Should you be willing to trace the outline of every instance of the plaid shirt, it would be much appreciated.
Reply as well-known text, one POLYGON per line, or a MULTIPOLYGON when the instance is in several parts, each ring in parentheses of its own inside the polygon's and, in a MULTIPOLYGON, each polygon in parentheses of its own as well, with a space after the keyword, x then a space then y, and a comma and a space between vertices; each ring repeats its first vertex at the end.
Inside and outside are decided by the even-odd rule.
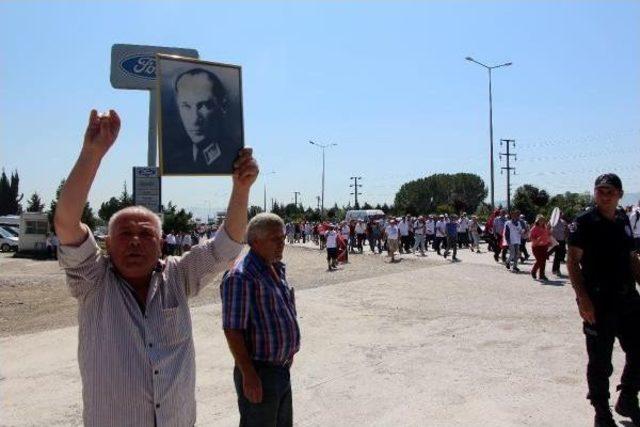
POLYGON ((249 251, 246 255, 237 261, 232 269, 226 273, 220 286, 222 305, 223 328, 243 330, 249 353, 254 360, 285 364, 300 348, 300 332, 296 317, 294 289, 287 283, 284 264, 278 261, 272 265, 279 275, 279 281, 271 273, 270 268, 254 251, 249 251))

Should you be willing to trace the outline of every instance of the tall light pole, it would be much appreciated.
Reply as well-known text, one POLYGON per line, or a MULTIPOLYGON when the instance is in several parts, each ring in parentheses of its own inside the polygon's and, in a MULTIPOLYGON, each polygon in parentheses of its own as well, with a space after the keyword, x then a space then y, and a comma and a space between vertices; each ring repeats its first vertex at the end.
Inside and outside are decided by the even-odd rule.
POLYGON ((271 175, 276 173, 275 171, 271 171, 271 172, 261 174, 264 176, 264 191, 263 198, 264 196, 263 203, 263 212, 267 212, 266 207, 266 198, 267 200, 266 193, 266 176, 271 175))
POLYGON ((324 198, 325 176, 325 149, 334 146, 338 146, 335 143, 322 145, 310 140, 309 143, 322 149, 322 180, 321 203, 321 209, 320 213, 322 217, 324 214, 324 198))
POLYGON ((489 80, 489 107, 490 141, 490 181, 491 201, 491 205, 493 209, 495 207, 494 186, 494 165, 493 142, 493 132, 492 109, 492 83, 491 79, 492 75, 492 70, 496 68, 508 66, 512 65, 512 62, 504 63, 499 65, 491 66, 486 65, 476 60, 471 57, 466 57, 465 59, 471 62, 473 62, 483 67, 488 70, 489 80))

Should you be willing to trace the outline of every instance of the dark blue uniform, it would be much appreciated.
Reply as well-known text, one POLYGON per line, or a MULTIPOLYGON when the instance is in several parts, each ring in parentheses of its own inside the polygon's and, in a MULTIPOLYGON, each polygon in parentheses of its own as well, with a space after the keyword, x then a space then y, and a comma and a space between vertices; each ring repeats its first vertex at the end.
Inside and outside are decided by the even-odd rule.
POLYGON ((595 312, 595 324, 583 323, 588 355, 587 377, 589 390, 588 398, 595 405, 609 401, 609 378, 613 370, 611 359, 614 341, 617 337, 626 356, 626 361, 619 389, 637 393, 640 388, 640 299, 632 272, 630 256, 634 245, 629 219, 621 209, 617 211, 614 220, 606 219, 595 208, 582 213, 569 228, 569 245, 582 249, 583 255, 580 262, 585 288, 594 306, 595 312))

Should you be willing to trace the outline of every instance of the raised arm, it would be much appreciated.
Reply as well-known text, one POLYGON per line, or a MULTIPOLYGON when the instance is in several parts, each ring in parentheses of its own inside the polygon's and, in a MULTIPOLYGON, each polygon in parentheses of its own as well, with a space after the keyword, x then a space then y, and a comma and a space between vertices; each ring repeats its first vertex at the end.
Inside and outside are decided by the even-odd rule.
POLYGON ((237 159, 234 164, 233 186, 227 211, 227 217, 225 221, 224 227, 229 237, 237 242, 243 242, 247 224, 248 200, 251 186, 257 178, 259 171, 257 163, 252 156, 252 149, 248 147, 241 150, 237 159))
POLYGON ((92 184, 102 159, 117 137, 120 127, 120 120, 115 110, 110 110, 109 114, 104 116, 98 116, 96 110, 92 110, 89 119, 81 152, 62 189, 56 209, 54 221, 56 233, 61 245, 78 245, 86 239, 87 231, 81 222, 82 213, 92 184))

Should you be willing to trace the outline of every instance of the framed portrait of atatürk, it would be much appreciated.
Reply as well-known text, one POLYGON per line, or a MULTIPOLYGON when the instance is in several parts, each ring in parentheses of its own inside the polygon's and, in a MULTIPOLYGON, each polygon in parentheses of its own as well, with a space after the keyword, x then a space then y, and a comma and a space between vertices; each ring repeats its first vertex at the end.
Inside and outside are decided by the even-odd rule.
POLYGON ((244 144, 241 74, 241 66, 203 61, 191 58, 157 54, 157 103, 160 171, 162 176, 215 175, 229 175, 233 173, 233 164, 244 144))

